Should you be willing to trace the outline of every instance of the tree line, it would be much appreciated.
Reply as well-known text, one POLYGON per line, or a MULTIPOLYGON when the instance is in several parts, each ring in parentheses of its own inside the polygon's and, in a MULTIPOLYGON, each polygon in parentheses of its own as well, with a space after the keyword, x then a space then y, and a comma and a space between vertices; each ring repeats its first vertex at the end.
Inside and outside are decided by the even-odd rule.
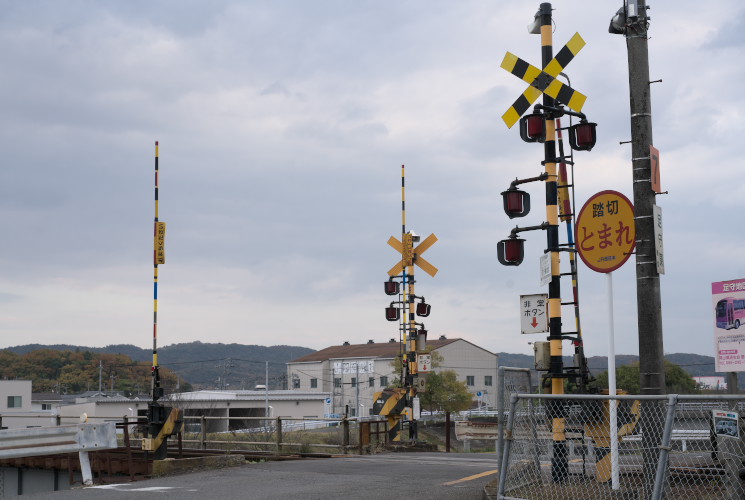
MULTIPOLYGON (((151 393, 152 368, 150 363, 134 360, 128 356, 120 354, 94 353, 87 350, 66 350, 40 349, 21 354, 17 354, 7 349, 0 351, 0 376, 6 380, 31 380, 33 393, 48 392, 63 394, 75 394, 90 390, 98 390, 100 385, 103 391, 120 393, 126 396, 138 395, 151 393)), ((191 389, 190 383, 179 379, 176 374, 162 366, 159 370, 162 386, 167 392, 175 392, 178 385, 183 392, 191 389)))

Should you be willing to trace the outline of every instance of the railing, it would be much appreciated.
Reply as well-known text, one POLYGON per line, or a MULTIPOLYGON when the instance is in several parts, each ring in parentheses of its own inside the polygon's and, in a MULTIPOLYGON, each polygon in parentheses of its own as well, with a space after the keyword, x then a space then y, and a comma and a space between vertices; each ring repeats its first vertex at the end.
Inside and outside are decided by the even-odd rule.
POLYGON ((648 396, 542 395, 512 393, 497 495, 499 499, 560 500, 567 498, 575 500, 591 499, 596 500, 626 498, 658 500, 664 497, 671 500, 719 500, 742 499, 745 492, 738 473, 743 466, 745 428, 738 410, 745 396, 687 396, 680 395, 648 396), (611 422, 610 404, 617 405, 617 421, 611 422), (613 444, 610 428, 617 428, 618 443, 613 444))
MULTIPOLYGON (((303 417, 256 417, 200 415, 183 415, 183 428, 171 442, 178 440, 179 447, 185 445, 202 450, 213 448, 229 450, 250 449, 276 455, 291 453, 317 453, 324 450, 345 453, 356 450, 360 453, 373 452, 385 442, 387 426, 386 420, 375 417, 353 417, 331 418, 303 417)), ((89 421, 117 422, 119 434, 136 448, 140 446, 145 431, 146 419, 142 417, 92 417, 87 417, 89 421)), ((12 419, 38 420, 41 427, 48 427, 51 419, 57 426, 80 421, 80 417, 65 417, 58 415, 47 415, 12 413, 0 415, 0 425, 12 419)))

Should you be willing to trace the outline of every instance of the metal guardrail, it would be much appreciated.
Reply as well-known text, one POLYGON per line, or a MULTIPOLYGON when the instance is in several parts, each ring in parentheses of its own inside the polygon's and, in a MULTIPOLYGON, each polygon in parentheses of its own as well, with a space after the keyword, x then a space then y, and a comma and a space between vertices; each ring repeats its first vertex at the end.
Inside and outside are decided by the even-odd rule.
POLYGON ((4 459, 33 456, 71 453, 78 452, 81 464, 81 470, 84 484, 88 485, 92 484, 92 475, 88 453, 90 451, 113 449, 117 448, 116 427, 114 423, 104 423, 100 424, 82 424, 66 426, 20 429, 0 430, 0 459, 4 459))

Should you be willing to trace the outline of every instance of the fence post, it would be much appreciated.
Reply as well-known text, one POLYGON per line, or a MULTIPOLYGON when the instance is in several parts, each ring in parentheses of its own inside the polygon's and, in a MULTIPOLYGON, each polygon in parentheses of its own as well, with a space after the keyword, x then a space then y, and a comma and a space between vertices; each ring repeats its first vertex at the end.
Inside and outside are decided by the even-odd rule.
MULTIPOLYGON (((349 443, 350 443, 349 428, 348 413, 345 411, 342 422, 343 434, 343 453, 346 454, 348 453, 349 443)), ((348 404, 347 407, 348 410, 348 404)))
POLYGON ((282 426, 281 417, 276 417, 276 451, 278 455, 281 454, 282 438, 282 426))
POLYGON ((451 450, 451 435, 450 431, 451 423, 451 415, 450 411, 445 411, 445 449, 448 454, 451 450))
POLYGON ((57 414, 56 417, 56 426, 61 426, 61 415, 57 414))
POLYGON ((505 417, 504 412, 504 400, 505 378, 505 367, 500 366, 498 370, 497 391, 497 421, 498 425, 497 456, 497 467, 500 471, 502 467, 502 456, 504 441, 504 421, 505 417))
POLYGON ((676 406, 678 398, 677 394, 670 394, 668 398, 666 417, 663 432, 655 479, 652 495, 652 500, 657 500, 661 499, 663 488, 663 484, 665 479, 670 449, 671 438, 676 406))
POLYGON ((207 448, 206 443, 207 432, 206 425, 206 419, 205 415, 201 415, 200 422, 200 446, 203 450, 207 448))
POLYGON ((512 442, 512 433, 514 425, 514 421, 516 412, 516 408, 518 401, 518 395, 514 393, 511 395, 510 408, 505 438, 504 449, 501 464, 505 466, 499 468, 499 472, 500 476, 498 490, 498 498, 503 498, 505 494, 505 484, 508 466, 506 466, 510 451, 512 442))

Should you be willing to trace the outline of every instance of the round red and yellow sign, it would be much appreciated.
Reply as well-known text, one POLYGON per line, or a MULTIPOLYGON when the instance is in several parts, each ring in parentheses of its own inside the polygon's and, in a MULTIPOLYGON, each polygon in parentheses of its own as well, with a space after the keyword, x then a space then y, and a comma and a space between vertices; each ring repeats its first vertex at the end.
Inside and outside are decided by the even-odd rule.
POLYGON ((629 258, 635 246, 635 230, 634 209, 632 203, 622 194, 616 191, 606 190, 593 195, 584 205, 578 214, 575 232, 575 245, 582 260, 589 268, 597 272, 608 273, 620 268, 629 258))

